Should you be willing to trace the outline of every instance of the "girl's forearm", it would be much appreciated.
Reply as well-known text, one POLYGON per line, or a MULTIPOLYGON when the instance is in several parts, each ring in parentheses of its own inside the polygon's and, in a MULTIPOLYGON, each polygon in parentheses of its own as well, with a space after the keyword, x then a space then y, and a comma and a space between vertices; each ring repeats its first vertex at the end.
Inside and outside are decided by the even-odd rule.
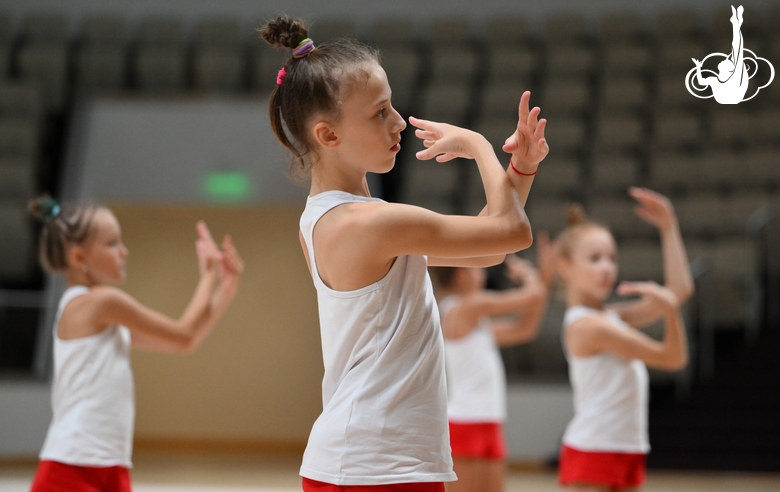
POLYGON ((216 282, 216 272, 210 272, 201 276, 194 293, 188 305, 179 320, 180 323, 187 335, 194 336, 198 329, 198 327, 208 315, 211 308, 211 303, 212 295, 216 282))
POLYGON ((473 144, 474 150, 472 154, 476 161, 481 177, 486 195, 488 215, 494 216, 515 213, 517 209, 517 201, 516 192, 496 157, 490 144, 482 137, 478 136, 479 140, 473 144))
POLYGON ((669 227, 665 230, 660 231, 664 270, 665 286, 674 292, 679 299, 681 304, 692 296, 694 289, 694 285, 684 244, 676 218, 669 227))
POLYGON ((525 207, 535 176, 536 170, 526 170, 516 167, 514 170, 511 164, 506 168, 506 174, 518 194, 521 204, 525 207))
POLYGON ((688 356, 687 337, 683 320, 678 309, 674 309, 667 313, 665 317, 665 326, 663 342, 663 350, 666 356, 666 368, 670 370, 679 370, 685 367, 688 362, 688 356))

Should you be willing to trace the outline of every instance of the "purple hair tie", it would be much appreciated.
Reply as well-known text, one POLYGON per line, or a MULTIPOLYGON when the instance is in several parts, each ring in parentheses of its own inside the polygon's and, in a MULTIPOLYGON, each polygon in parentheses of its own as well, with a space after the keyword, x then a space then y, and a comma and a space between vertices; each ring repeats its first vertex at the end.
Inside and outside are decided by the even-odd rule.
POLYGON ((287 68, 283 67, 277 73, 276 83, 279 87, 283 82, 287 74, 286 69, 287 68))
POLYGON ((310 38, 306 38, 300 42, 298 46, 293 52, 293 58, 301 58, 309 54, 314 48, 313 42, 310 38))

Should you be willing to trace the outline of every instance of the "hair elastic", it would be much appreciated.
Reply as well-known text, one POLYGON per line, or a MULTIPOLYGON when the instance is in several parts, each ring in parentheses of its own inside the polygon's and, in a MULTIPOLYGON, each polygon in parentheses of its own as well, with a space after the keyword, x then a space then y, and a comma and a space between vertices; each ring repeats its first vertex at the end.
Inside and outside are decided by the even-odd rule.
POLYGON ((313 42, 310 38, 305 38, 300 42, 298 46, 293 52, 293 58, 301 58, 307 55, 315 48, 313 42))
POLYGON ((287 74, 286 69, 286 67, 282 67, 278 72, 277 74, 276 83, 279 87, 283 82, 287 74))
POLYGON ((44 223, 48 223, 55 219, 60 214, 61 210, 60 206, 55 202, 51 208, 51 210, 43 217, 43 221, 44 223))
POLYGON ((512 158, 510 158, 510 167, 511 167, 513 171, 522 176, 529 176, 527 177, 533 176, 537 174, 538 170, 533 172, 534 173, 524 173, 520 171, 515 167, 513 163, 512 158))

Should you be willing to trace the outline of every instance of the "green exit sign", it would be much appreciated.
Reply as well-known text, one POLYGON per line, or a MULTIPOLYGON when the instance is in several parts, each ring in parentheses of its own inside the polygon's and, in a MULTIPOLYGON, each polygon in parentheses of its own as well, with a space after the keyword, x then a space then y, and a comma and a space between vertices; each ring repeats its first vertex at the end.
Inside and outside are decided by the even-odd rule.
POLYGON ((252 192, 251 182, 248 176, 242 172, 234 171, 220 171, 207 174, 204 181, 204 191, 207 199, 219 202, 244 202, 250 199, 252 192))

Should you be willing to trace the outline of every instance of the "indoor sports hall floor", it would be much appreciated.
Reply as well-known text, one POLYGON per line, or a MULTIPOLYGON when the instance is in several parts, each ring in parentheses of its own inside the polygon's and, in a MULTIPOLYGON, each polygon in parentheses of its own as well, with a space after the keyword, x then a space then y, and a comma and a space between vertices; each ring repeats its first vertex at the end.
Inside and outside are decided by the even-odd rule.
MULTIPOLYGON (((163 453, 146 451, 136 453, 133 479, 135 492, 284 492, 301 491, 300 480, 297 474, 301 457, 294 455, 274 456, 244 453, 163 453)), ((775 492, 780 490, 780 474, 760 474, 724 472, 667 472, 651 471, 644 492, 672 491, 677 492, 715 492, 736 491, 775 492)), ((549 492, 562 490, 556 484, 554 471, 511 471, 506 492, 549 492)), ((35 467, 35 463, 15 464, 0 462, 0 492, 27 492, 35 467)))

